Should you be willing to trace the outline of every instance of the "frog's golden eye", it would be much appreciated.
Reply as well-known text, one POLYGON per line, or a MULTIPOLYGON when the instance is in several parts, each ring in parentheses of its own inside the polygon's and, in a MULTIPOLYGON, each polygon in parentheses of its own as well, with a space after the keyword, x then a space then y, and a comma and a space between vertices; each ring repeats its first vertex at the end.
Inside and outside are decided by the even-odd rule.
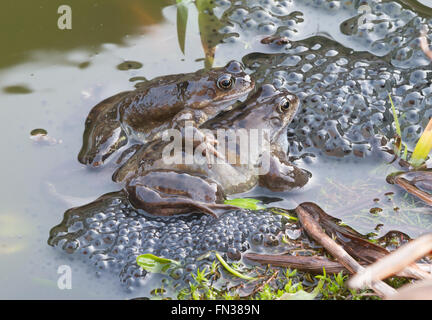
POLYGON ((286 99, 282 99, 279 104, 279 110, 281 113, 286 112, 289 110, 290 110, 291 105, 290 101, 286 99))
POLYGON ((217 80, 217 84, 218 88, 225 90, 232 88, 234 82, 232 77, 229 75, 223 75, 217 80))

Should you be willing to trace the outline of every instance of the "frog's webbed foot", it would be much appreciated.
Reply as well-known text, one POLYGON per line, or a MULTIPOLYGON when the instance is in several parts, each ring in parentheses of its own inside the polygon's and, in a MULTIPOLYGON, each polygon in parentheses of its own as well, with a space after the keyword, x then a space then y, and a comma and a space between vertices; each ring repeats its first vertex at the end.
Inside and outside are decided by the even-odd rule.
POLYGON ((79 153, 78 158, 79 162, 96 167, 102 165, 107 158, 108 158, 116 151, 126 144, 128 140, 126 134, 122 128, 121 124, 118 120, 117 103, 122 98, 126 96, 129 92, 123 92, 104 100, 95 106, 90 112, 85 123, 85 129, 83 137, 83 145, 79 153))
POLYGON ((222 204, 224 196, 218 184, 213 181, 213 180, 185 173, 179 172, 158 170, 149 172, 144 175, 134 179, 129 182, 126 188, 130 202, 137 208, 143 209, 152 214, 165 216, 198 211, 211 215, 218 218, 225 211, 239 208, 222 204))
POLYGON ((311 176, 310 172, 300 168, 287 161, 286 157, 278 157, 273 154, 270 158, 268 172, 264 175, 259 175, 259 185, 263 187, 267 188, 273 191, 288 191, 294 188, 300 188, 304 186, 309 180, 311 176))

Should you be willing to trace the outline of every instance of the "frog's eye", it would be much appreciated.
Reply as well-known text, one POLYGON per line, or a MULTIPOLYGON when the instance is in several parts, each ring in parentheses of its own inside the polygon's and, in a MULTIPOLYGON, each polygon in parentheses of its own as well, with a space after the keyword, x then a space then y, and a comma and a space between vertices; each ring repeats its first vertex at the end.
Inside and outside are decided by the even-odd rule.
POLYGON ((234 82, 232 77, 229 75, 223 75, 217 80, 217 84, 218 88, 225 90, 226 90, 230 89, 233 85, 234 82))
POLYGON ((286 99, 282 99, 279 104, 279 111, 282 113, 287 111, 290 110, 291 105, 290 101, 286 99))

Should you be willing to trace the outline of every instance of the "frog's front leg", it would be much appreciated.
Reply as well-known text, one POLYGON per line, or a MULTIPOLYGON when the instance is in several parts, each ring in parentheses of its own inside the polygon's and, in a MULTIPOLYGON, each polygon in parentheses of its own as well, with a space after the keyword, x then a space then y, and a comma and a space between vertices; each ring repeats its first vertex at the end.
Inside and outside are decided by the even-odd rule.
POLYGON ((113 153, 126 144, 128 139, 118 120, 118 114, 117 103, 130 92, 123 92, 104 100, 95 106, 90 112, 85 123, 85 130, 83 136, 83 145, 79 153, 78 158, 80 162, 87 165, 91 165, 96 167, 102 165, 106 159, 110 157, 113 153))
POLYGON ((273 191, 288 191, 294 188, 300 188, 304 186, 309 180, 311 176, 311 173, 294 165, 288 161, 286 155, 279 153, 274 152, 269 155, 269 161, 267 173, 259 176, 259 185, 263 187, 267 188, 273 191))
POLYGON ((211 154, 223 160, 225 159, 224 155, 217 151, 216 147, 219 143, 214 136, 214 134, 209 130, 204 130, 199 128, 199 125, 203 123, 208 117, 202 112, 198 110, 186 110, 181 112, 173 119, 172 128, 180 130, 182 134, 185 144, 190 143, 192 144, 194 148, 200 146, 206 156, 207 161, 210 167, 211 159, 211 154))
POLYGON ((165 216, 198 211, 218 217, 226 210, 238 209, 239 208, 223 204, 225 197, 220 187, 217 183, 210 179, 181 172, 158 170, 148 172, 145 174, 133 179, 127 184, 126 189, 130 202, 137 208, 143 209, 152 214, 165 216))

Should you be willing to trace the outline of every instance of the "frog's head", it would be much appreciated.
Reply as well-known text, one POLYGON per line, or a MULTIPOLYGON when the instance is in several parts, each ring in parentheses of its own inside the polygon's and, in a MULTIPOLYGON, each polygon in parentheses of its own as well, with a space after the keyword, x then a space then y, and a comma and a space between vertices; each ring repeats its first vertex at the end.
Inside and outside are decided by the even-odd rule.
POLYGON ((268 129, 270 132, 271 141, 282 132, 290 123, 294 117, 299 105, 299 101, 298 97, 290 93, 284 89, 278 90, 273 85, 265 84, 258 89, 253 95, 248 98, 239 110, 238 115, 234 121, 237 122, 236 126, 248 129, 268 129))
POLYGON ((188 86, 188 91, 189 105, 193 105, 194 108, 199 109, 208 109, 208 113, 216 114, 221 108, 217 105, 233 102, 251 91, 255 85, 253 80, 244 70, 243 66, 240 62, 232 60, 226 66, 209 69, 203 69, 195 74, 195 81, 189 81, 188 86))

